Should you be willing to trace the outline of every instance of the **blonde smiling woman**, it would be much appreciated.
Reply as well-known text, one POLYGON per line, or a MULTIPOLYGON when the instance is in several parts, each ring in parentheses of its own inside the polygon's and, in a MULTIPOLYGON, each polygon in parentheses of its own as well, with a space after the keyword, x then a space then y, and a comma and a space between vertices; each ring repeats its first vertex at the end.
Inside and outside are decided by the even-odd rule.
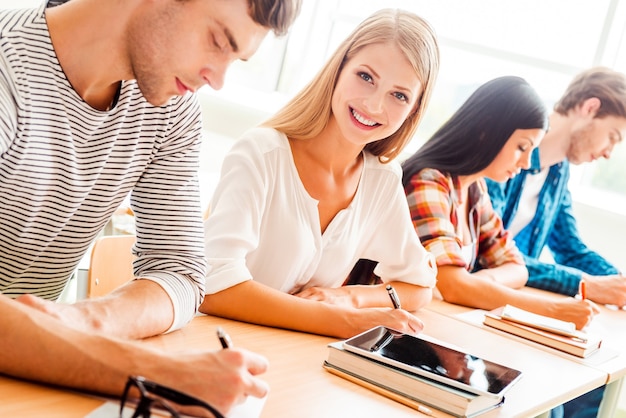
POLYGON ((201 307, 202 312, 255 323, 341 337, 347 337, 381 324, 407 332, 419 332, 423 325, 411 312, 430 302, 436 274, 435 262, 422 246, 413 230, 401 184, 401 169, 394 159, 411 138, 421 119, 431 94, 439 66, 438 45, 432 29, 423 19, 409 12, 387 9, 375 13, 360 24, 340 46, 317 76, 289 103, 261 127, 249 131, 235 145, 223 162, 221 178, 211 202, 211 214, 205 223, 206 252, 210 270, 207 279, 207 294, 201 307), (378 260, 377 274, 396 288, 404 309, 393 309, 385 286, 341 286, 359 257, 378 260))

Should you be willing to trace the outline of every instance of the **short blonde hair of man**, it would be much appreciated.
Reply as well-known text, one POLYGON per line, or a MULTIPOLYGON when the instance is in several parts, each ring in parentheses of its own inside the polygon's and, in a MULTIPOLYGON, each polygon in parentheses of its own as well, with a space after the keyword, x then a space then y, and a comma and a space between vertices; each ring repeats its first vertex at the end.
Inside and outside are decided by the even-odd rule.
POLYGON ((331 116, 331 100, 340 73, 347 62, 363 48, 375 44, 392 42, 397 45, 413 67, 422 86, 422 93, 416 102, 416 107, 398 130, 390 136, 366 145, 365 149, 379 157, 381 162, 387 162, 397 157, 413 136, 422 118, 431 96, 439 69, 439 48, 435 33, 429 23, 413 13, 399 9, 383 9, 376 12, 359 24, 354 30, 340 45, 324 66, 307 86, 302 90, 275 115, 263 124, 282 132, 291 139, 306 140, 319 135, 326 126, 331 116))

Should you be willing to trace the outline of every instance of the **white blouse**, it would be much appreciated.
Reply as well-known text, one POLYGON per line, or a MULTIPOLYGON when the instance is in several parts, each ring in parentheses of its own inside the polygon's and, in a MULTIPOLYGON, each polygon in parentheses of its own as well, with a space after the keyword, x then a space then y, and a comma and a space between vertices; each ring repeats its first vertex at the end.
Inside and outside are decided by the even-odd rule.
POLYGON ((371 154, 364 152, 364 166, 357 192, 351 204, 336 215, 322 235, 316 200, 309 195, 301 181, 294 163, 289 142, 284 134, 269 128, 256 128, 247 132, 233 147, 224 160, 220 179, 210 204, 210 215, 205 224, 206 253, 209 266, 206 287, 207 293, 211 294, 251 279, 287 293, 296 293, 308 287, 340 287, 358 259, 363 258, 379 261, 375 273, 385 281, 397 280, 433 288, 436 280, 436 265, 431 254, 424 249, 412 225, 406 199, 401 183, 401 169, 397 163, 382 164, 371 154))

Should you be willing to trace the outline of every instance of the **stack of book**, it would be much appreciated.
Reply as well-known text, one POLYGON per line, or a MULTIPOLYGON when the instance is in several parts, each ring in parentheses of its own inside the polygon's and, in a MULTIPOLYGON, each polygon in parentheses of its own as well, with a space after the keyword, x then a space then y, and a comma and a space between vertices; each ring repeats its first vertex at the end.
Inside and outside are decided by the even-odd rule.
POLYGON ((413 373, 395 367, 355 353, 344 349, 342 341, 329 344, 329 356, 322 366, 328 371, 383 395, 414 408, 423 413, 430 414, 429 406, 435 408, 457 417, 475 417, 492 410, 502 405, 504 401, 504 396, 495 396, 477 395, 413 373))
POLYGON ((602 341, 599 336, 576 330, 573 323, 559 320, 530 312, 510 305, 485 313, 483 324, 488 326, 561 351, 580 357, 585 358, 599 350, 602 341))

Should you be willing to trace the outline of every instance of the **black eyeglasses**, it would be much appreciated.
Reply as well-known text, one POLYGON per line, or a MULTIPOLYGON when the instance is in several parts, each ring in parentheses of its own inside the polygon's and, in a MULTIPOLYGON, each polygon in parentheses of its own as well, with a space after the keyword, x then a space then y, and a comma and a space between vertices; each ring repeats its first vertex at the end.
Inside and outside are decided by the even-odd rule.
POLYGON ((151 415, 151 407, 157 407, 168 413, 174 418, 181 418, 181 416, 170 403, 171 402, 183 406, 194 406, 203 408, 210 412, 216 418, 225 418, 222 414, 209 404, 199 399, 181 392, 148 380, 140 376, 130 376, 127 382, 122 396, 120 410, 120 418, 122 418, 124 407, 127 402, 127 398, 131 388, 136 387, 140 393, 140 398, 132 418, 149 418, 151 415))

